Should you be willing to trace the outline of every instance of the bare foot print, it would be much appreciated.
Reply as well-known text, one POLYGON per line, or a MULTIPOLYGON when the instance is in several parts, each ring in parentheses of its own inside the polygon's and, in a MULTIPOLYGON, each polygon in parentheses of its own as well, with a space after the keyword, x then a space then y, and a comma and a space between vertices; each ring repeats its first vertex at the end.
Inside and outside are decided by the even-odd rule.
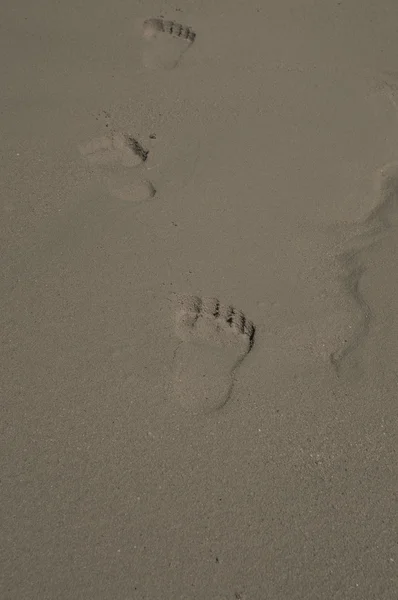
POLYGON ((136 168, 146 162, 149 153, 138 140, 128 134, 120 132, 114 132, 107 136, 96 138, 80 148, 80 153, 94 171, 102 186, 107 189, 111 196, 119 200, 139 204, 153 198, 156 192, 154 185, 144 177, 137 175, 132 176, 132 168, 136 168))
POLYGON ((125 167, 137 167, 146 161, 148 153, 138 140, 128 134, 120 132, 114 132, 109 135, 93 139, 85 145, 80 147, 80 152, 90 165, 111 165, 118 164, 125 167))
POLYGON ((106 180, 106 185, 109 192, 113 197, 121 201, 139 204, 149 201, 156 195, 156 191, 153 185, 150 181, 143 179, 138 179, 133 181, 127 182, 109 177, 106 180))
POLYGON ((175 352, 175 367, 173 387, 174 394, 180 404, 194 414, 206 414, 218 409, 225 405, 231 394, 236 370, 253 346, 255 330, 253 323, 246 318, 243 312, 230 306, 223 305, 215 298, 188 296, 177 296, 176 333, 181 342, 175 352))
POLYGON ((143 26, 143 38, 144 42, 143 55, 143 62, 145 67, 153 69, 159 68, 170 69, 174 68, 179 62, 183 55, 195 40, 196 35, 191 28, 172 21, 161 18, 151 18, 144 21, 143 26))

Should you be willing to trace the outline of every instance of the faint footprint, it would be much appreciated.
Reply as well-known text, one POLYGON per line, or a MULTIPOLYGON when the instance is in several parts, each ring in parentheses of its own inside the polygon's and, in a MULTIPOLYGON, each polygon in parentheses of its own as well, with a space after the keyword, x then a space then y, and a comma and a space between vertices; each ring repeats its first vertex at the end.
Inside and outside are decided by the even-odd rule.
POLYGON ((106 188, 111 195, 119 200, 132 202, 137 204, 153 198, 156 192, 154 185, 149 181, 140 175, 132 176, 131 168, 137 167, 146 162, 149 153, 138 140, 128 134, 120 132, 114 132, 109 135, 93 139, 85 145, 80 147, 80 153, 94 170, 102 186, 106 188))
POLYGON ((143 62, 145 67, 154 69, 159 68, 172 69, 177 65, 186 51, 195 40, 196 35, 191 28, 172 21, 161 18, 151 18, 144 21, 143 26, 144 49, 143 50, 143 62))
POLYGON ((126 181, 126 177, 122 178, 118 177, 117 179, 108 176, 105 180, 106 186, 110 194, 115 198, 122 201, 138 204, 145 202, 151 199, 155 196, 156 192, 155 188, 150 181, 143 179, 135 179, 132 181, 126 181))
POLYGON ((235 371, 253 346, 255 331, 253 323, 246 318, 243 312, 232 307, 220 304, 219 299, 184 295, 176 297, 177 304, 175 332, 181 341, 175 352, 175 367, 173 389, 175 396, 183 406, 195 414, 208 413, 223 407, 231 396, 235 371))
POLYGON ((85 145, 79 148, 81 154, 87 161, 91 165, 113 165, 118 164, 125 167, 135 167, 145 162, 148 156, 148 152, 140 143, 137 139, 128 134, 120 132, 114 132, 109 135, 93 139, 85 145))

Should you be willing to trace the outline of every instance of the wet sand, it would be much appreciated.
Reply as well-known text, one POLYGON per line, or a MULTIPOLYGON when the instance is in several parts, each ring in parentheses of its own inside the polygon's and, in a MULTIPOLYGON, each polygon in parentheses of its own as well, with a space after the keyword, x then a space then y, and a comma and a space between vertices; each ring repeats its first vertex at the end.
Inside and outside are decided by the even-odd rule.
POLYGON ((178 6, 148 2, 56 3, 19 1, 6 9, 2 25, 3 55, 1 197, 1 440, 2 522, 0 596, 6 600, 32 599, 187 600, 393 599, 397 588, 397 443, 396 360, 398 349, 395 263, 398 257, 398 6, 393 0, 322 3, 300 0, 277 3, 187 1, 178 6))

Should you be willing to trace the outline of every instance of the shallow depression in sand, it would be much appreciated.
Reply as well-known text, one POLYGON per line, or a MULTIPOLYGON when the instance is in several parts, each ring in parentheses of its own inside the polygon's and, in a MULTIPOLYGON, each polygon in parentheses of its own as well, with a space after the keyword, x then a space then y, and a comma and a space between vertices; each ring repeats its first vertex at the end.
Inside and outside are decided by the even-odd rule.
POLYGON ((182 406, 188 409, 194 414, 210 413, 224 406, 231 395, 235 371, 250 351, 254 343, 255 327, 243 312, 229 305, 225 305, 215 298, 180 295, 174 298, 176 305, 176 335, 181 341, 175 352, 173 392, 175 397, 182 406))

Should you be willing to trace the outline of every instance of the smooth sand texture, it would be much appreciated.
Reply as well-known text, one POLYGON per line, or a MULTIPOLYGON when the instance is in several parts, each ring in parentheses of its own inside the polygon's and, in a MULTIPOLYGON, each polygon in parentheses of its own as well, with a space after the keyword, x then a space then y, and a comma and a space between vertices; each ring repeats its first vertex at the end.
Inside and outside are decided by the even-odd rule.
POLYGON ((359 600, 396 598, 398 586, 397 368, 398 78, 397 0, 324 2, 285 0, 275 2, 187 0, 180 4, 117 0, 55 2, 18 0, 4 8, 2 17, 1 302, 1 538, 0 598, 6 600, 176 600, 359 600))

